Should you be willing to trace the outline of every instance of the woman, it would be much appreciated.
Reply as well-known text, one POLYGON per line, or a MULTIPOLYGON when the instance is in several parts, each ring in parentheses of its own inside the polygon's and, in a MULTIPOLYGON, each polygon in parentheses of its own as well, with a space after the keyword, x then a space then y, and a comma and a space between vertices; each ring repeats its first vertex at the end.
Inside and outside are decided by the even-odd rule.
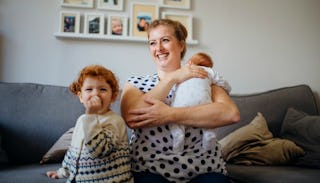
POLYGON ((204 78, 208 75, 204 70, 197 66, 193 65, 188 65, 181 67, 181 63, 186 51, 186 46, 187 30, 181 23, 167 19, 160 19, 152 22, 148 30, 148 40, 150 52, 152 56, 157 69, 157 74, 151 76, 137 77, 130 78, 128 83, 124 87, 121 99, 121 112, 128 126, 134 130, 131 140, 134 178, 136 183, 143 182, 151 182, 155 183, 166 182, 189 182, 194 183, 199 182, 203 183, 215 181, 216 182, 229 182, 226 173, 225 164, 221 156, 221 148, 217 141, 212 150, 207 151, 201 148, 202 128, 215 128, 233 123, 239 121, 239 111, 226 92, 221 88, 214 85, 212 87, 213 92, 212 103, 208 104, 191 107, 182 107, 176 108, 170 106, 174 93, 175 85, 194 77, 204 78), (168 125, 172 123, 186 126, 185 137, 185 145, 183 151, 178 153, 172 150, 172 137, 168 125))

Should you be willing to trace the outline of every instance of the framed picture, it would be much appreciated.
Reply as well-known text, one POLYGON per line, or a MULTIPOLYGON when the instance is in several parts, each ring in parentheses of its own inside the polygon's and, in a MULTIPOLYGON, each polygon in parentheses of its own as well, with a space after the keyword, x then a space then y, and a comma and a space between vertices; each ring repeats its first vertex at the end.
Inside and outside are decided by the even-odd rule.
POLYGON ((79 33, 80 27, 80 14, 79 12, 63 11, 60 14, 60 32, 69 33, 79 33))
POLYGON ((104 30, 105 24, 104 25, 105 19, 104 14, 92 13, 85 13, 85 18, 84 33, 89 34, 98 34, 102 35, 104 34, 104 30))
POLYGON ((123 1, 125 0, 97 0, 97 9, 112 10, 122 11, 123 9, 123 1))
POLYGON ((128 34, 128 18, 127 16, 117 15, 109 15, 108 20, 108 35, 123 36, 127 36, 128 34))
POLYGON ((95 0, 61 0, 61 5, 67 7, 88 8, 93 8, 94 3, 93 1, 95 0))
POLYGON ((190 9, 191 6, 190 1, 191 0, 162 0, 162 6, 165 7, 171 8, 186 9, 190 9))
POLYGON ((192 30, 193 26, 192 15, 190 14, 184 13, 168 12, 162 12, 162 18, 166 18, 181 22, 186 28, 188 32, 188 35, 187 40, 192 40, 193 38, 193 32, 192 30))
POLYGON ((147 37, 147 32, 146 32, 150 23, 154 20, 158 18, 159 18, 158 9, 159 8, 157 4, 152 4, 142 3, 132 2, 131 7, 131 13, 130 30, 130 35, 136 37, 147 37))

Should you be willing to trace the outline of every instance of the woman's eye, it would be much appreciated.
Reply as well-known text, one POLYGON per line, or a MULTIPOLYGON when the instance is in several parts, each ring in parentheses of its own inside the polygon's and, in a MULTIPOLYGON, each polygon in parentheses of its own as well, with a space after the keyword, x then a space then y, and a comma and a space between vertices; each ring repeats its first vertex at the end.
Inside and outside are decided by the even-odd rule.
POLYGON ((151 46, 155 45, 155 42, 149 42, 150 47, 151 46))
POLYGON ((169 42, 170 40, 166 38, 161 41, 163 42, 169 42))

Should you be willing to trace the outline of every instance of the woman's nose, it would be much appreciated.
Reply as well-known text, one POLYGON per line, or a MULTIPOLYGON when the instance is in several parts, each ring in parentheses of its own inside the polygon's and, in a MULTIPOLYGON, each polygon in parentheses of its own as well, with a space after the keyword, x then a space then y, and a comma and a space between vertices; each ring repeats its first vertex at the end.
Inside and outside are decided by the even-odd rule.
POLYGON ((162 44, 163 43, 159 42, 156 47, 157 50, 162 50, 163 48, 162 44))

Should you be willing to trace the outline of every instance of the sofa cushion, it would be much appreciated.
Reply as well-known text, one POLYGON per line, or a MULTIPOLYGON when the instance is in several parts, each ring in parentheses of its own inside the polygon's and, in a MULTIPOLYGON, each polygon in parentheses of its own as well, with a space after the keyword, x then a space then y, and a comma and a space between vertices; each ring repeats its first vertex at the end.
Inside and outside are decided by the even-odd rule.
POLYGON ((267 124, 264 118, 261 113, 258 113, 257 115, 249 124, 242 127, 229 134, 229 135, 225 137, 219 141, 222 147, 222 153, 225 160, 230 159, 230 156, 233 156, 231 152, 235 152, 235 150, 240 148, 244 145, 249 143, 272 138, 272 134, 268 129, 267 124))
POLYGON ((9 161, 9 164, 16 164, 39 163, 42 157, 61 135, 75 124, 78 117, 84 112, 84 108, 77 97, 72 94, 67 87, 49 85, 26 83, 6 83, 0 82, 0 105, 0 120, 3 148, 7 153, 9 161))
POLYGON ((46 172, 59 169, 61 167, 61 163, 39 165, 39 163, 34 163, 36 164, 20 165, 11 166, 7 168, 5 168, 0 170, 0 182, 3 183, 66 183, 67 179, 63 178, 64 179, 50 179, 50 178, 46 176, 46 172))
POLYGON ((319 113, 316 102, 315 97, 310 87, 306 85, 296 85, 298 86, 285 87, 263 92, 248 94, 244 95, 242 94, 234 95, 236 94, 231 95, 232 99, 238 107, 240 111, 241 118, 239 122, 234 124, 221 127, 217 129, 217 137, 219 140, 221 139, 230 133, 243 126, 246 125, 256 116, 257 112, 261 112, 265 117, 268 124, 269 129, 275 137, 280 137, 280 132, 282 124, 286 111, 289 107, 293 107, 297 109, 302 110, 310 115, 319 115, 319 113))
POLYGON ((241 183, 319 183, 319 169, 314 169, 295 166, 261 166, 257 165, 249 166, 241 165, 227 164, 227 169, 229 176, 234 182, 241 183))
POLYGON ((42 159, 40 162, 40 164, 53 163, 61 163, 67 150, 71 143, 73 131, 74 128, 72 127, 61 136, 49 150, 42 158, 42 159))
POLYGON ((2 141, 1 132, 0 134, 0 167, 2 164, 6 164, 8 161, 7 154, 6 153, 2 148, 2 141))
POLYGON ((249 165, 273 165, 286 164, 297 158, 304 154, 303 149, 298 146, 290 140, 275 138, 274 139, 272 133, 268 129, 267 123, 265 119, 261 113, 258 113, 251 123, 235 131, 219 141, 222 146, 222 151, 224 159, 229 163, 249 165))
POLYGON ((281 135, 283 138, 290 139, 303 148, 306 152, 305 156, 300 158, 296 164, 311 167, 320 168, 320 116, 309 115, 301 111, 297 110, 293 108, 289 108, 284 119, 281 131, 281 135))

